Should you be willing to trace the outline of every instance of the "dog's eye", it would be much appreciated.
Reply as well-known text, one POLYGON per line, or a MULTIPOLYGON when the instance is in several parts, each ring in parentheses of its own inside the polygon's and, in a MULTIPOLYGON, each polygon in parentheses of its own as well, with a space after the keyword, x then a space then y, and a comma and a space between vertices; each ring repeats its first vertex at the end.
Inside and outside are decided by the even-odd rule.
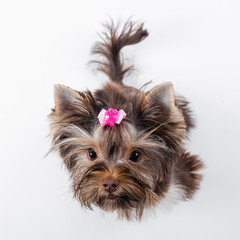
POLYGON ((89 149, 88 152, 88 156, 89 160, 93 161, 94 160, 97 158, 97 154, 95 150, 93 149, 89 149))
POLYGON ((139 162, 141 159, 141 155, 140 151, 136 150, 132 151, 129 157, 129 160, 133 162, 139 162))

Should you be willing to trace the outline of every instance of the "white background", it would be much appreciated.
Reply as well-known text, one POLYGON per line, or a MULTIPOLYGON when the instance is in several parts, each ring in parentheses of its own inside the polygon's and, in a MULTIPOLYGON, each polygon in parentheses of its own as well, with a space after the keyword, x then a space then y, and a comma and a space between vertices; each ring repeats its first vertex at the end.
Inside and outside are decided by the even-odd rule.
POLYGON ((239 172, 240 166, 240 105, 240 8, 239 1, 223 0, 175 0, 144 1, 136 0, 106 1, 55 1, 51 0, 33 1, 6 1, 0 2, 0 124, 0 239, 7 240, 33 240, 116 239, 182 239, 187 240, 240 239, 240 176, 239 172), (90 48, 98 38, 96 32, 102 31, 101 23, 107 20, 109 16, 125 20, 132 15, 134 20, 143 21, 150 34, 146 40, 138 45, 127 48, 123 51, 130 60, 135 62, 137 71, 124 82, 139 87, 149 80, 153 80, 151 87, 166 81, 172 81, 176 91, 190 100, 197 119, 197 128, 192 132, 188 148, 192 153, 200 155, 206 165, 201 189, 191 201, 179 203, 169 212, 156 211, 155 216, 149 217, 140 223, 117 220, 115 214, 103 214, 98 210, 91 212, 82 210, 78 203, 72 197, 68 176, 57 153, 44 158, 49 148, 47 116, 54 105, 53 98, 53 84, 57 83, 64 84, 78 90, 88 89, 93 90, 100 86, 105 80, 105 76, 93 74, 86 64, 91 59, 90 48))

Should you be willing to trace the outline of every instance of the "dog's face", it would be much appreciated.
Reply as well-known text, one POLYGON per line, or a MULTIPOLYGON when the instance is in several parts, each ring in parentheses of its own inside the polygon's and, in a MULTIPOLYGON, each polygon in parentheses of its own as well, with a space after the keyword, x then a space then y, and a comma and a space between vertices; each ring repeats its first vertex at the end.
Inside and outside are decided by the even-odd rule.
POLYGON ((92 203, 107 211, 117 210, 121 216, 131 217, 132 210, 136 210, 137 218, 141 217, 143 209, 153 207, 165 195, 171 183, 176 159, 181 149, 182 142, 186 135, 186 126, 182 112, 175 104, 175 98, 172 83, 162 84, 146 93, 133 89, 126 90, 115 84, 109 83, 102 90, 98 90, 93 96, 90 92, 81 93, 60 85, 55 86, 55 109, 50 116, 52 124, 51 128, 53 139, 53 147, 59 151, 72 177, 75 195, 80 201, 82 205, 91 208, 92 203), (108 108, 110 106, 116 108, 122 107, 128 116, 119 125, 111 126, 102 126, 97 119, 98 114, 102 108, 108 108))
POLYGON ((125 74, 131 70, 133 66, 125 67, 120 56, 120 50, 125 46, 135 44, 143 40, 149 34, 143 28, 143 24, 136 26, 131 22, 127 22, 123 27, 122 32, 118 33, 118 26, 107 25, 106 40, 95 45, 92 52, 103 57, 107 61, 95 61, 98 65, 98 69, 107 75, 110 80, 104 87, 93 93, 89 91, 79 92, 58 84, 55 88, 55 107, 49 117, 51 122, 50 136, 52 137, 52 149, 58 150, 65 164, 71 175, 75 196, 80 201, 81 205, 91 209, 92 205, 98 206, 105 211, 117 211, 120 217, 125 217, 129 219, 133 216, 140 220, 144 209, 153 207, 160 201, 173 201, 192 197, 199 185, 202 176, 196 172, 203 166, 197 156, 192 156, 184 150, 184 143, 187 133, 193 124, 187 102, 176 98, 173 87, 171 83, 164 83, 159 85, 146 93, 140 89, 125 86, 122 81, 125 74), (109 124, 102 124, 98 116, 107 109, 116 113, 122 111, 125 118, 109 124))

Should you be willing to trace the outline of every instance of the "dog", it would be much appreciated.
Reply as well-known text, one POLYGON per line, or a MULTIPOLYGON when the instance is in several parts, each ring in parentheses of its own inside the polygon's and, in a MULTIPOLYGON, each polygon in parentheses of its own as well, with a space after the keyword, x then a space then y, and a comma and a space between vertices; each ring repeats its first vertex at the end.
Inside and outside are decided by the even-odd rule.
POLYGON ((51 150, 57 150, 70 174, 74 195, 80 202, 82 207, 90 209, 96 206, 107 212, 117 212, 120 218, 141 220, 145 209, 154 209, 161 202, 174 202, 191 199, 199 187, 202 177, 199 171, 203 168, 203 164, 199 157, 187 152, 184 145, 188 136, 189 131, 195 126, 189 104, 183 97, 176 96, 171 82, 162 83, 146 92, 142 88, 138 89, 123 84, 123 78, 132 71, 133 65, 125 66, 121 53, 121 49, 127 46, 139 43, 148 36, 148 31, 144 29, 144 24, 138 24, 129 19, 122 27, 112 21, 104 25, 106 29, 102 36, 101 41, 96 43, 92 49, 92 54, 102 58, 92 61, 97 65, 97 69, 106 75, 110 79, 102 88, 92 92, 88 90, 81 92, 62 85, 55 85, 54 93, 55 105, 49 116, 50 124, 50 135, 52 142, 51 150))

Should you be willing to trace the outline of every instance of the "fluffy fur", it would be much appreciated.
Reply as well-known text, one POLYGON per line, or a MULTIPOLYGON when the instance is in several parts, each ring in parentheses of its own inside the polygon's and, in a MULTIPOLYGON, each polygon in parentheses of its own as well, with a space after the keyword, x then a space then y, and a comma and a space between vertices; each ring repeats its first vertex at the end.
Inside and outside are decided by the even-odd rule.
POLYGON ((143 24, 139 25, 129 21, 121 28, 111 23, 105 25, 106 29, 101 42, 97 42, 93 48, 92 53, 101 57, 102 61, 92 61, 98 64, 98 70, 107 75, 110 81, 105 84, 102 89, 97 90, 93 93, 89 91, 82 92, 76 91, 66 86, 56 85, 54 94, 55 100, 55 107, 49 116, 50 122, 50 134, 52 141, 52 150, 58 150, 70 174, 75 197, 80 201, 81 205, 90 209, 95 205, 106 211, 117 211, 120 217, 141 219, 144 209, 154 208, 159 202, 182 200, 191 198, 199 187, 201 176, 198 172, 203 166, 198 156, 186 152, 184 145, 188 132, 194 126, 187 100, 175 96, 172 83, 163 83, 146 92, 123 84, 124 76, 132 70, 134 66, 125 66, 120 53, 123 47, 138 43, 148 36, 148 32, 143 28, 143 24), (113 127, 107 126, 101 126, 97 118, 100 111, 108 108, 122 109, 126 112, 127 116, 120 124, 113 127), (132 161, 130 156, 136 152, 140 156, 136 161, 132 161), (96 155, 94 159, 89 157, 92 150, 96 155))

